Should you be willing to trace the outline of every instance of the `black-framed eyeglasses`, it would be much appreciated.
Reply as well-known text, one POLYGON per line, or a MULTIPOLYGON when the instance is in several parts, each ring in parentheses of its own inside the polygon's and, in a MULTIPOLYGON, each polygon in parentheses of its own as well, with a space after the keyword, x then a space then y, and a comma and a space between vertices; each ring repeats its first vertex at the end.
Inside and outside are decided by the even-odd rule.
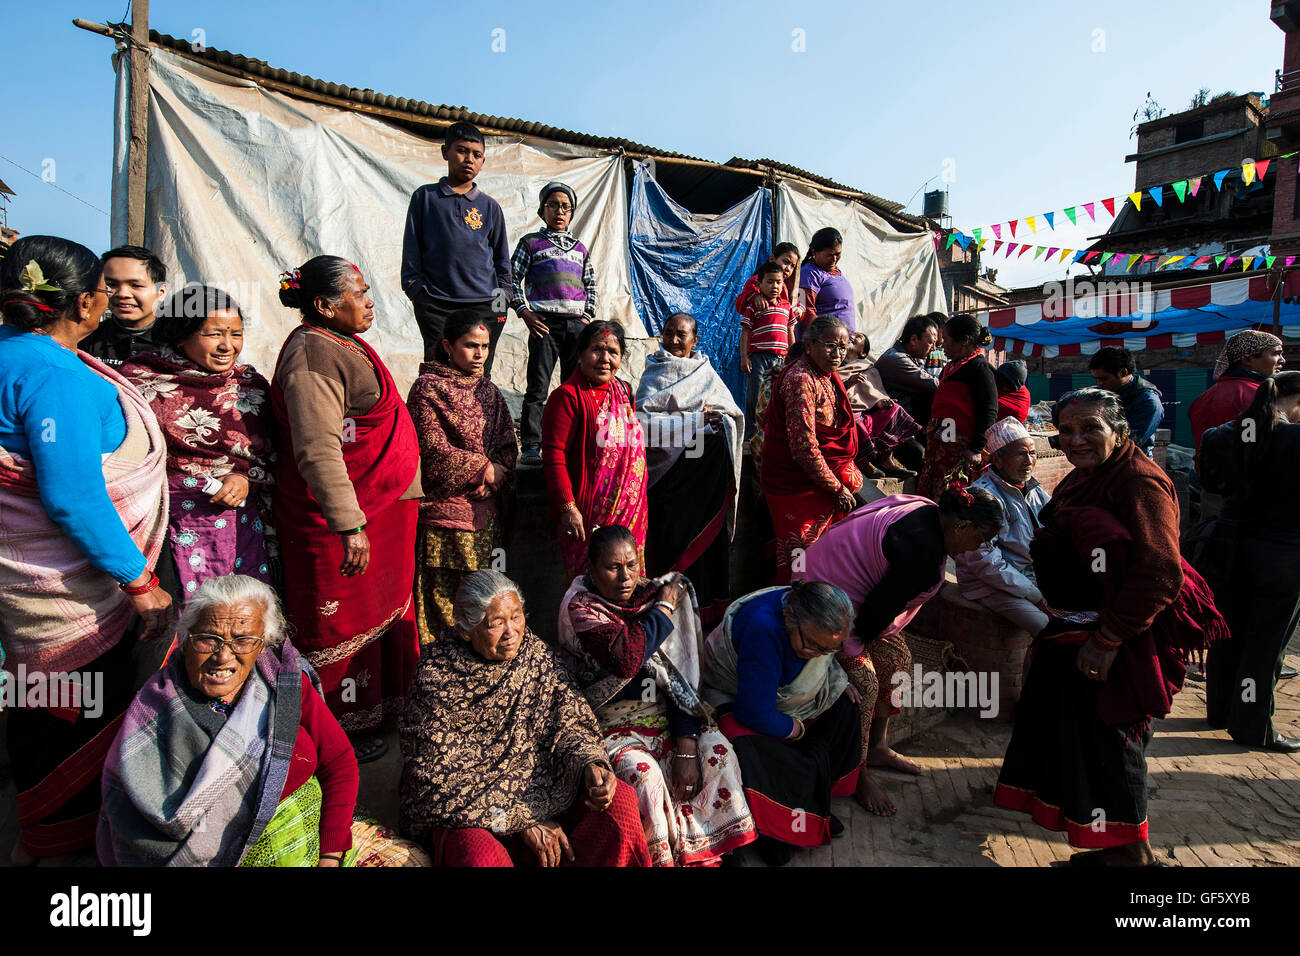
POLYGON ((815 343, 827 352, 843 354, 849 350, 850 346, 846 344, 830 343, 822 341, 815 343))
POLYGON ((804 635, 801 626, 796 625, 796 633, 798 637, 802 648, 806 651, 811 652, 819 656, 836 653, 839 647, 827 648, 809 641, 804 635))
POLYGON ((553 211, 562 212, 572 212, 573 207, 567 204, 561 204, 554 202, 545 202, 545 208, 553 211))
POLYGON ((259 650, 265 643, 265 637, 239 637, 229 640, 225 640, 215 635, 201 634, 192 634, 187 637, 189 642, 196 651, 206 654, 218 654, 222 646, 229 646, 232 652, 238 656, 246 655, 259 650))

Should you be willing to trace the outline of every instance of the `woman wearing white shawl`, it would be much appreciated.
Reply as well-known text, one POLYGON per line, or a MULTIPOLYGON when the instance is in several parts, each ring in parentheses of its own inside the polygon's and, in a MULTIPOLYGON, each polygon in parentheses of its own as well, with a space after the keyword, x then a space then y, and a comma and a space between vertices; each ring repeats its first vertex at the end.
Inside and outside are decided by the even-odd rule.
POLYGON ((712 626, 725 613, 729 588, 729 545, 734 531, 737 490, 740 478, 744 415, 706 356, 694 349, 699 340, 694 318, 687 313, 676 313, 664 323, 661 349, 648 357, 635 399, 646 439, 649 525, 646 547, 646 568, 653 576, 679 571, 690 578, 696 589, 705 626, 712 626))
POLYGON ((609 525, 592 532, 589 544, 590 572, 573 581, 562 602, 558 625, 561 653, 600 722, 605 748, 617 776, 635 788, 650 856, 655 865, 717 865, 723 854, 756 840, 755 824, 744 796, 736 756, 699 696, 701 632, 691 582, 675 574, 652 582, 641 577, 634 536, 622 526, 609 525))

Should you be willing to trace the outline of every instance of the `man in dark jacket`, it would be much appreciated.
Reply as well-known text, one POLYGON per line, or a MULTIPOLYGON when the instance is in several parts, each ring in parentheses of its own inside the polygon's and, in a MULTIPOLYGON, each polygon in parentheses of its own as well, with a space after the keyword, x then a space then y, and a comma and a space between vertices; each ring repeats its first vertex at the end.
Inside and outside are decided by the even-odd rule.
POLYGON ((1117 394, 1124 408, 1132 440, 1150 458, 1154 458, 1155 433, 1161 423, 1164 413, 1159 390, 1151 383, 1135 373, 1135 362, 1129 349, 1109 346, 1099 349, 1090 362, 1090 370, 1099 387, 1117 394))

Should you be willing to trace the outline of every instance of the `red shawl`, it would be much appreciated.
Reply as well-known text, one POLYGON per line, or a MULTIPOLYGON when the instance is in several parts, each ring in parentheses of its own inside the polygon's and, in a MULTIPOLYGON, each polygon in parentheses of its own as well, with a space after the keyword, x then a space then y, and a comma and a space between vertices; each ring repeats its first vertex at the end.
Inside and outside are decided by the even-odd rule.
MULTIPOLYGON (((786 377, 795 374, 820 374, 810 363, 806 355, 782 369, 773 382, 769 403, 765 416, 765 429, 761 467, 761 484, 765 492, 777 495, 802 494, 814 487, 808 473, 792 454, 786 429, 787 413, 783 384, 786 377)), ((835 394, 835 413, 830 424, 816 423, 815 434, 825 463, 835 475, 842 476, 847 468, 853 464, 858 452, 857 429, 848 394, 838 374, 832 371, 829 376, 835 394)))
MULTIPOLYGON (((420 461, 420 449, 414 426, 390 373, 376 352, 360 338, 353 338, 354 342, 362 348, 373 365, 380 382, 381 395, 371 410, 353 418, 355 436, 342 444, 343 458, 360 507, 369 520, 397 501, 411 485, 420 461)), ((284 453, 279 456, 277 513, 285 516, 293 527, 328 531, 324 515, 297 467, 284 397, 279 382, 271 385, 272 404, 283 437, 284 453)), ((287 337, 285 345, 296 335, 305 333, 300 325, 287 337)))
POLYGON ((952 419, 959 436, 972 437, 975 419, 969 386, 963 382, 950 380, 955 373, 970 362, 984 354, 982 349, 977 349, 961 360, 948 362, 940 374, 940 384, 935 393, 931 408, 931 420, 952 419))
POLYGON ((271 386, 251 365, 235 365, 223 373, 210 372, 169 346, 158 352, 137 355, 119 369, 149 403, 165 435, 169 470, 189 475, 221 478, 233 473, 245 476, 250 482, 266 484, 274 481, 275 440, 274 423, 267 401, 271 386))
POLYGON ((1042 515, 1045 529, 1056 529, 1068 535, 1082 563, 1080 573, 1093 574, 1098 551, 1104 552, 1105 562, 1094 578, 1100 585, 1099 617, 1108 634, 1121 640, 1119 651, 1098 696, 1098 714, 1109 724, 1129 726, 1167 715, 1186 674, 1186 661, 1213 641, 1230 635, 1206 582, 1178 553, 1178 506, 1170 478, 1130 441, 1123 442, 1105 463, 1087 473, 1076 470, 1063 479, 1042 515))
POLYGON ((1007 393, 999 392, 998 397, 998 408, 996 421, 1000 421, 1008 417, 1012 417, 1024 424, 1031 404, 1030 393, 1028 387, 1023 386, 1007 393))
POLYGON ((406 402, 420 442, 424 499, 420 505, 420 521, 423 527, 468 531, 483 531, 491 514, 501 514, 500 503, 508 495, 517 457, 517 444, 511 413, 500 389, 485 376, 471 376, 440 362, 430 362, 420 365, 420 375, 413 384, 406 402), (489 462, 508 471, 511 476, 496 496, 474 501, 466 496, 481 484, 489 462))

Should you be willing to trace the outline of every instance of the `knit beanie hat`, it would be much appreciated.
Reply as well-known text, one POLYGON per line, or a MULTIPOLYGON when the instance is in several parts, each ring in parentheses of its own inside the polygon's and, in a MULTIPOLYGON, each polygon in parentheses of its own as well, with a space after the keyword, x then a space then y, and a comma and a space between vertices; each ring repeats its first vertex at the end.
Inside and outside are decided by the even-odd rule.
POLYGON ((1012 390, 1016 390, 1024 386, 1027 380, 1027 364, 1022 360, 1013 360, 1002 363, 994 371, 995 377, 1003 382, 1012 390))
POLYGON ((577 205, 576 196, 574 190, 566 184, 558 181, 554 181, 548 183, 541 191, 539 198, 539 206, 544 205, 550 194, 556 191, 561 191, 566 194, 575 210, 577 205))

